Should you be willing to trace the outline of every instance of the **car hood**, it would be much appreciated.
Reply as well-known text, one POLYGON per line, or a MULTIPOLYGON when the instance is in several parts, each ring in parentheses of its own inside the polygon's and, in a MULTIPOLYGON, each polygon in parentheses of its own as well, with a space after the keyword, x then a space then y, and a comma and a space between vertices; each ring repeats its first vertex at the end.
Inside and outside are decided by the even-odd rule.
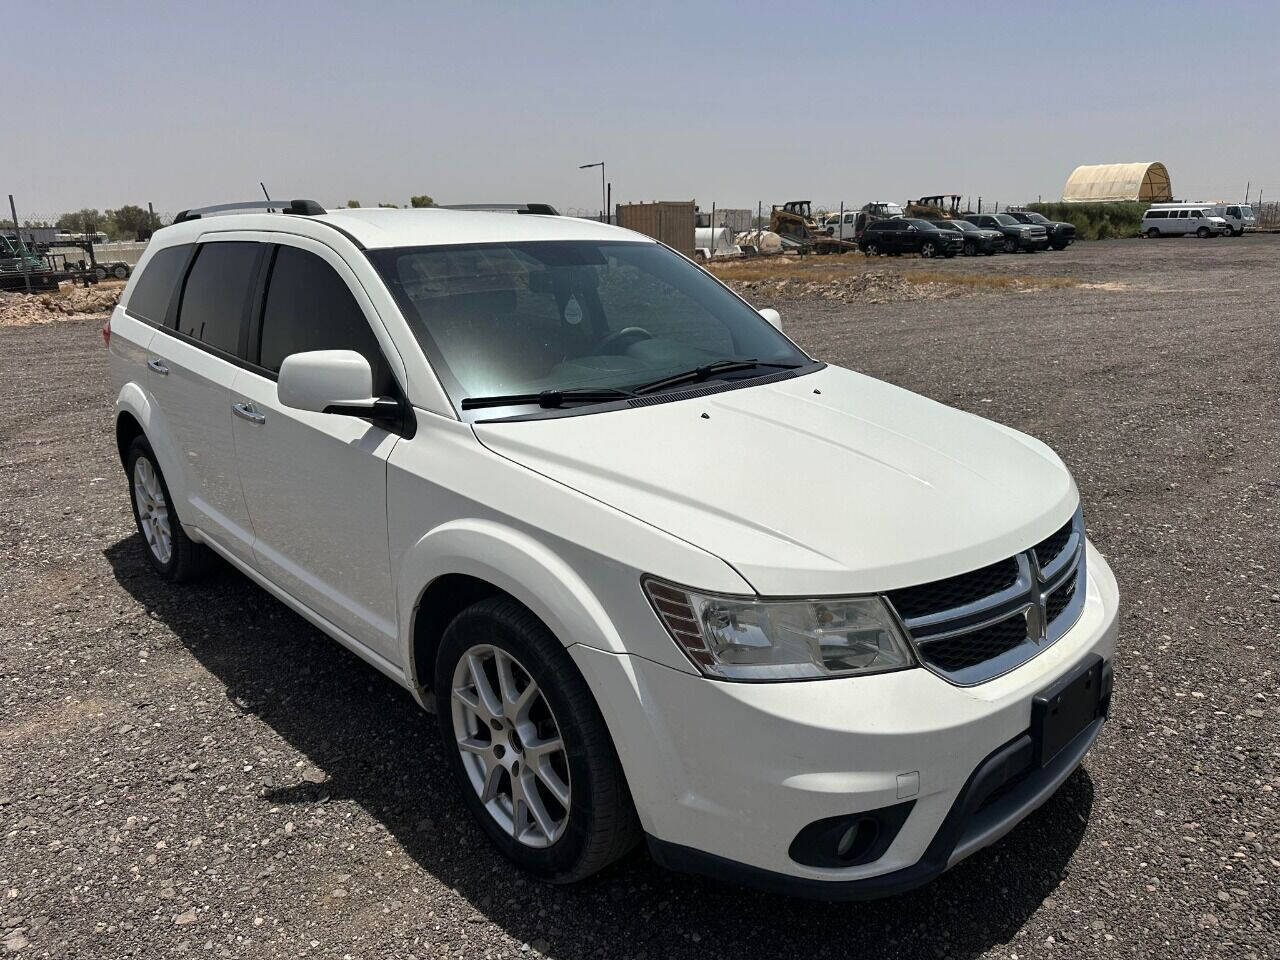
POLYGON ((1044 444, 1008 428, 848 370, 830 367, 774 383, 595 414, 473 425, 478 439, 493 451, 714 554, 730 564, 762 595, 793 596, 870 592, 929 581, 984 566, 1031 546, 1063 525, 1078 505, 1078 490, 1061 460, 1044 444))

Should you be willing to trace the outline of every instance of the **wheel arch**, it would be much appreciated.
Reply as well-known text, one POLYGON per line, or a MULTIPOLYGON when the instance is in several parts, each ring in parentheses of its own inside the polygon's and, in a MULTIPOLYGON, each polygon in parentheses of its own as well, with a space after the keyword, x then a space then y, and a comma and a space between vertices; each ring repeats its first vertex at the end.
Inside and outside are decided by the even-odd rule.
POLYGON ((423 706, 432 707, 431 679, 441 636, 451 621, 463 609, 488 596, 506 595, 530 610, 565 647, 579 643, 614 652, 623 652, 620 637, 598 598, 564 558, 524 532, 490 521, 473 519, 455 521, 427 532, 403 557, 399 571, 401 623, 408 625, 401 638, 406 680, 423 706))
POLYGON ((181 509, 185 492, 185 474, 182 461, 169 441, 162 414, 153 406, 148 395, 137 382, 129 381, 120 389, 115 406, 115 423, 117 447, 123 469, 129 447, 137 436, 143 436, 150 444, 171 495, 175 498, 175 509, 181 509))

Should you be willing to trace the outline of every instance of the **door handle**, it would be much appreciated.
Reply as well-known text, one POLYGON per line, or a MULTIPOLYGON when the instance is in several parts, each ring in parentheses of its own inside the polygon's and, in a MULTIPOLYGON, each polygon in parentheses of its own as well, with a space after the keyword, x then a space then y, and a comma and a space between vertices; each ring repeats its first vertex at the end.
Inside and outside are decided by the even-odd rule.
POLYGON ((162 361, 157 358, 153 358, 147 361, 147 367, 153 371, 161 375, 167 375, 169 372, 169 368, 162 361))
POLYGON ((264 424, 266 420, 266 415, 258 412, 252 403, 238 402, 232 402, 232 412, 237 416, 252 423, 259 424, 264 424))

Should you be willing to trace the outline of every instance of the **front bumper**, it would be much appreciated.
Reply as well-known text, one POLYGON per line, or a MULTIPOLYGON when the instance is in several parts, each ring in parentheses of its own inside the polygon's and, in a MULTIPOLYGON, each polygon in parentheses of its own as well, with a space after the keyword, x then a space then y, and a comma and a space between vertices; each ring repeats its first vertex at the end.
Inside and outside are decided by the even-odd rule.
POLYGON ((1117 627, 1118 592, 1110 568, 1090 544, 1085 605, 1078 621, 1060 640, 1019 669, 976 687, 959 688, 920 668, 870 677, 764 684, 716 682, 633 657, 577 646, 570 648, 602 707, 655 858, 674 868, 705 871, 808 896, 844 899, 885 895, 921 884, 1004 834, 1051 795, 1074 768, 1100 731, 1102 720, 1095 721, 1049 765, 976 815, 972 782, 1004 752, 1025 750, 1034 695, 1092 658, 1111 662, 1117 627), (801 830, 818 820, 889 807, 910 800, 913 806, 890 844, 874 861, 848 867, 809 867, 792 859, 788 849, 801 830))

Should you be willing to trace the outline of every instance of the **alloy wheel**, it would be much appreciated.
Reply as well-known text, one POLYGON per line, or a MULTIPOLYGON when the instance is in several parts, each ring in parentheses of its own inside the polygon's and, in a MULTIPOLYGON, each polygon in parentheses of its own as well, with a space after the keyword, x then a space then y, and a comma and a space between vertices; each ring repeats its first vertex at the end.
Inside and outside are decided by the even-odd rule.
POLYGON ((493 645, 479 644, 468 649, 455 666, 451 692, 453 727, 466 776, 487 811, 501 829, 523 845, 539 849, 551 846, 563 835, 570 817, 571 785, 568 757, 558 723, 548 701, 529 671, 509 652, 493 645))
POLYGON ((935 245, 931 242, 925 242, 921 248, 921 256, 924 258, 933 258, 935 254, 935 245))
POLYGON ((172 557, 173 543, 167 501, 157 472, 147 457, 139 456, 134 463, 133 474, 133 485, 139 525, 149 549, 160 564, 167 565, 172 557))

